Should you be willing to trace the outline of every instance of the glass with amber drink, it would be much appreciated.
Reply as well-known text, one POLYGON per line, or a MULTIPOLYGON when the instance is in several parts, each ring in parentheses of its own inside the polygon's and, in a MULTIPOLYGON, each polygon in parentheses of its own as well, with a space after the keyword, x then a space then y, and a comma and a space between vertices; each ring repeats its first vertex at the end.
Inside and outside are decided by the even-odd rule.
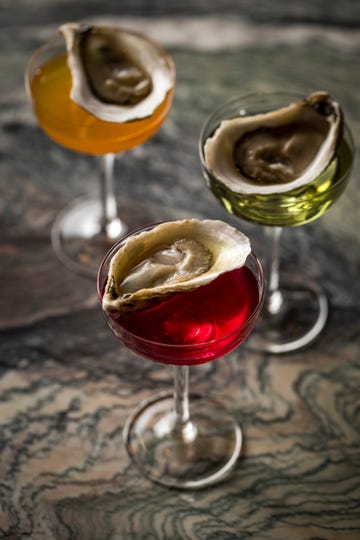
POLYGON ((218 108, 206 121, 200 135, 199 150, 202 167, 207 184, 214 195, 229 213, 250 222, 264 226, 269 248, 266 269, 267 291, 262 312, 255 331, 247 343, 250 348, 271 353, 284 353, 297 350, 311 343, 320 333, 326 324, 328 313, 328 299, 321 286, 305 276, 301 270, 286 276, 280 271, 280 239, 284 227, 298 227, 319 218, 336 202, 349 181, 354 155, 354 148, 351 133, 345 122, 340 105, 326 92, 316 92, 306 97, 280 92, 253 94, 233 99, 218 108))
POLYGON ((85 197, 70 204, 56 219, 52 229, 52 239, 54 250, 65 265, 74 271, 89 276, 96 276, 99 263, 112 243, 124 234, 129 226, 136 226, 134 222, 126 223, 119 216, 113 182, 114 156, 140 145, 156 133, 170 112, 175 82, 175 69, 172 59, 162 47, 144 34, 114 25, 75 24, 69 23, 60 27, 59 32, 32 55, 27 65, 25 78, 27 90, 38 122, 48 136, 59 144, 73 151, 97 156, 100 163, 100 188, 98 197, 85 197))
POLYGON ((245 235, 233 227, 220 221, 189 219, 162 223, 140 229, 118 241, 106 255, 98 273, 98 292, 105 318, 114 335, 128 348, 143 357, 173 367, 174 387, 172 392, 162 392, 142 402, 130 416, 124 428, 124 441, 131 460, 145 476, 158 483, 181 489, 197 489, 223 480, 234 468, 241 451, 242 431, 235 417, 210 395, 190 394, 188 386, 189 367, 213 361, 230 352, 245 340, 255 325, 263 301, 264 283, 262 268, 245 235))

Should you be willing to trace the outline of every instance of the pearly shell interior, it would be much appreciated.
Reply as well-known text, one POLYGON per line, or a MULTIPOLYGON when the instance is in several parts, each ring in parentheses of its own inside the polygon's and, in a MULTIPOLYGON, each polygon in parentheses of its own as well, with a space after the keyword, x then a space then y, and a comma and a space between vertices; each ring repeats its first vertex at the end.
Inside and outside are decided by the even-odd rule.
POLYGON ((59 27, 66 43, 68 62, 72 77, 71 98, 80 106, 101 120, 121 123, 149 117, 162 102, 174 83, 173 67, 171 59, 158 45, 140 34, 117 27, 68 23, 59 27))
POLYGON ((330 98, 326 92, 316 92, 306 98, 279 109, 253 115, 242 114, 235 118, 222 121, 213 135, 206 140, 204 147, 204 158, 206 165, 218 180, 235 193, 248 194, 266 194, 279 193, 293 190, 312 182, 321 174, 333 159, 341 139, 343 123, 343 116, 339 104, 330 98))
POLYGON ((205 220, 188 219, 162 223, 151 229, 129 237, 112 258, 102 303, 103 309, 107 311, 118 312, 134 311, 142 309, 171 293, 192 290, 210 282, 223 273, 243 266, 251 250, 250 242, 247 236, 228 224, 217 220, 205 220))

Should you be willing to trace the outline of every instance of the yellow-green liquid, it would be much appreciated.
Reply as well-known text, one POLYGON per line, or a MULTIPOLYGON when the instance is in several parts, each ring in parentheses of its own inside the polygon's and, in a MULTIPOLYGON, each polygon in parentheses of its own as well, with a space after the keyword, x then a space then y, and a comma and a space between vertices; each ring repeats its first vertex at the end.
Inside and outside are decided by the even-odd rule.
POLYGON ((344 137, 336 155, 324 172, 311 183, 289 192, 263 195, 256 194, 246 195, 235 193, 217 179, 214 175, 207 174, 210 187, 213 193, 219 200, 228 212, 249 221, 265 225, 282 226, 295 226, 302 225, 319 217, 335 202, 345 188, 350 175, 350 171, 353 158, 353 152, 345 137, 344 137))

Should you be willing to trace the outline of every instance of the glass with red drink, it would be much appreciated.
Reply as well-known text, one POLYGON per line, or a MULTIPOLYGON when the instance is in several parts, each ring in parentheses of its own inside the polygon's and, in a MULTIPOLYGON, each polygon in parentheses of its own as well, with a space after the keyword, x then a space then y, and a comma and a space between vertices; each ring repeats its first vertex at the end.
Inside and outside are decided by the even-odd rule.
MULTIPOLYGON (((106 321, 117 338, 127 347, 136 353, 153 361, 174 366, 174 391, 154 396, 142 403, 129 418, 124 429, 125 444, 130 457, 144 475, 161 484, 179 488, 199 488, 223 479, 233 468, 241 451, 242 431, 235 418, 213 399, 188 393, 188 375, 190 366, 212 361, 230 352, 246 339, 255 324, 262 304, 264 291, 264 278, 262 268, 255 254, 250 251, 243 265, 221 274, 209 282, 197 287, 173 292, 157 298, 142 309, 120 312, 103 309, 106 321)), ((141 229, 125 237, 113 246, 104 259, 98 274, 98 293, 104 309, 104 298, 113 259, 132 237, 154 229, 156 225, 141 229)))

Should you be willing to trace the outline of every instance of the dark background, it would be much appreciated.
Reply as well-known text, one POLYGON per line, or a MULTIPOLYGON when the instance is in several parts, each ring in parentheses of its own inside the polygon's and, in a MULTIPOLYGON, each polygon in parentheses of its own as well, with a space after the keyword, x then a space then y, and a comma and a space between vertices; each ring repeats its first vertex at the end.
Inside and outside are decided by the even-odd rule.
POLYGON ((4 0, 0 3, 1 11, 1 24, 17 26, 26 8, 26 20, 21 21, 25 24, 42 23, 50 23, 67 18, 67 13, 71 13, 72 18, 110 13, 120 16, 125 15, 158 17, 167 16, 180 16, 190 14, 194 16, 204 15, 217 16, 240 17, 250 21, 265 23, 299 24, 297 23, 336 25, 352 28, 357 28, 360 23, 360 3, 356 0, 306 0, 302 1, 276 0, 187 0, 180 1, 162 0, 76 0, 54 0, 4 0))

